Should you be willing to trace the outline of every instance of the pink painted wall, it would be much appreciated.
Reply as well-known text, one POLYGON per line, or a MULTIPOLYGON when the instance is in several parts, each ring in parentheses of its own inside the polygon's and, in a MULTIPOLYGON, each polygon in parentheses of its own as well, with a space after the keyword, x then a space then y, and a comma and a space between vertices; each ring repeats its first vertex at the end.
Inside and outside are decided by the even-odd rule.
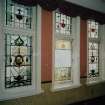
POLYGON ((42 36, 40 37, 42 37, 41 42, 42 42, 41 47, 42 53, 41 51, 42 55, 41 53, 41 57, 42 63, 41 61, 42 65, 41 67, 42 73, 41 71, 42 76, 41 74, 42 82, 45 81, 51 81, 52 79, 52 28, 53 30, 52 25, 52 12, 46 11, 47 10, 42 10, 42 28, 41 26, 42 30, 42 33, 41 31, 42 36))

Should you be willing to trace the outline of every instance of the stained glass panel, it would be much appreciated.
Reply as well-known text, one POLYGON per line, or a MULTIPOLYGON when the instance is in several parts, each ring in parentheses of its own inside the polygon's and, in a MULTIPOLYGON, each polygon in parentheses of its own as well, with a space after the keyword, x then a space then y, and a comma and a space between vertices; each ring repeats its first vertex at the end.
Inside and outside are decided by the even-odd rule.
POLYGON ((30 29, 31 28, 32 14, 32 8, 30 7, 25 6, 15 3, 11 0, 6 0, 6 10, 5 8, 6 12, 6 15, 5 13, 6 17, 6 25, 8 26, 17 27, 25 29, 30 29))
POLYGON ((71 35, 72 33, 72 17, 68 16, 65 15, 58 12, 56 12, 56 32, 62 34, 67 35, 71 35))
POLYGON ((5 87, 7 88, 11 88, 15 87, 24 86, 31 85, 32 79, 31 81, 31 76, 32 60, 32 37, 28 36, 21 35, 7 34, 6 33, 5 44, 6 44, 5 47, 5 87))
POLYGON ((71 52, 72 54, 71 49, 71 42, 66 40, 58 40, 57 39, 56 44, 55 48, 56 46, 55 53, 55 81, 60 81, 71 80, 71 52))
POLYGON ((99 44, 98 37, 99 39, 98 32, 98 28, 99 30, 98 26, 99 27, 97 22, 93 21, 89 20, 91 21, 88 21, 88 40, 89 38, 88 47, 88 62, 89 66, 87 67, 89 67, 88 76, 89 78, 94 77, 98 77, 99 75, 99 44))
POLYGON ((98 38, 98 31, 99 27, 97 22, 93 21, 88 21, 88 37, 91 38, 98 38))

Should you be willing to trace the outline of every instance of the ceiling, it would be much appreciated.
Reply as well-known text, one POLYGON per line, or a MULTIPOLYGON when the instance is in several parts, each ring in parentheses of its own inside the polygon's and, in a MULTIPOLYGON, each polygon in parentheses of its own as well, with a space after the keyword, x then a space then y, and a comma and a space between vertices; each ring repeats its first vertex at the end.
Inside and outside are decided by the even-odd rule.
POLYGON ((84 6, 84 7, 92 9, 98 11, 105 13, 105 0, 65 0, 71 2, 78 5, 84 6))

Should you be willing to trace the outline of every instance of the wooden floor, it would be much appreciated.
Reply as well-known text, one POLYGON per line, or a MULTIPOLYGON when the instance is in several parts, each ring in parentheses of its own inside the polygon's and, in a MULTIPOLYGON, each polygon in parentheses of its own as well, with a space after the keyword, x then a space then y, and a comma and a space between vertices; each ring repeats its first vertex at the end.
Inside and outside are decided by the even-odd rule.
POLYGON ((92 99, 84 101, 78 102, 79 103, 69 104, 70 105, 105 105, 105 96, 100 96, 102 97, 99 97, 92 99))

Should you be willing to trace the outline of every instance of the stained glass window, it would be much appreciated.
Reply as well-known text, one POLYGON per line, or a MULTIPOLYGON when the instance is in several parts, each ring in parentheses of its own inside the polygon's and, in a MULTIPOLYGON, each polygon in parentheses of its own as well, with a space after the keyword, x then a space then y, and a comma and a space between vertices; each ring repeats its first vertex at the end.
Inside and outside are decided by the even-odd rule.
POLYGON ((7 88, 11 88, 15 87, 24 86, 31 85, 32 81, 31 74, 32 76, 31 72, 32 68, 32 37, 30 36, 18 35, 10 34, 6 34, 5 43, 5 47, 6 45, 5 50, 5 87, 7 88))
POLYGON ((93 78, 94 80, 94 78, 99 76, 99 37, 98 33, 99 27, 98 23, 92 20, 89 20, 88 23, 88 41, 89 39, 88 46, 88 62, 89 66, 88 64, 89 71, 88 69, 88 76, 89 78, 93 78))
POLYGON ((72 17, 64 15, 58 12, 56 12, 56 32, 61 34, 70 35, 72 34, 72 17))
POLYGON ((53 46, 54 45, 53 49, 54 53, 53 64, 54 62, 53 70, 53 74, 52 85, 54 90, 59 90, 57 91, 67 88, 71 88, 80 86, 80 67, 79 69, 80 61, 79 63, 80 55, 80 37, 78 33, 79 33, 80 29, 80 17, 71 17, 66 15, 62 13, 58 10, 56 10, 54 16, 55 14, 53 21, 54 19, 54 42, 53 46))
POLYGON ((55 57, 55 81, 59 81, 60 83, 60 81, 71 80, 71 42, 69 41, 61 40, 57 40, 56 42, 55 57))
POLYGON ((72 38, 71 40, 72 36, 72 18, 69 16, 67 16, 57 11, 56 10, 55 17, 56 32, 55 39, 56 39, 55 44, 55 66, 54 77, 54 81, 60 83, 64 83, 68 81, 71 81, 72 79, 72 69, 71 71, 72 65, 72 38))
POLYGON ((31 28, 32 14, 32 8, 30 7, 25 6, 18 4, 15 3, 11 0, 6 0, 6 5, 5 12, 6 10, 5 14, 6 24, 8 26, 21 28, 26 29, 30 29, 31 28))

